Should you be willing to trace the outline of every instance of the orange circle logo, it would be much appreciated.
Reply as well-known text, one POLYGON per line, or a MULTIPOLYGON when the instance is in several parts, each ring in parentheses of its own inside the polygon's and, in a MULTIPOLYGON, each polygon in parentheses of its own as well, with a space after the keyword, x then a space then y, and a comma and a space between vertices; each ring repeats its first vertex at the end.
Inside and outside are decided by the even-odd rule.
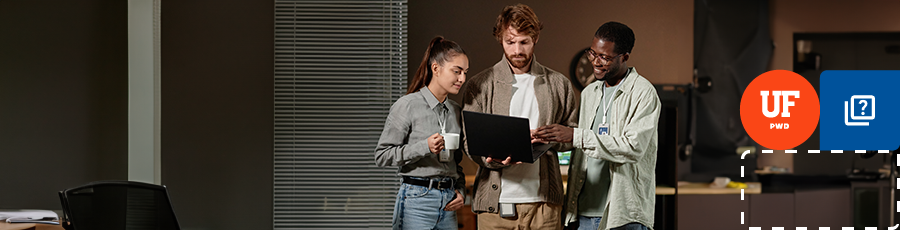
POLYGON ((774 70, 762 74, 754 79, 743 93, 740 106, 740 113, 743 126, 751 138, 763 147, 775 150, 782 150, 794 148, 808 139, 815 129, 818 123, 820 112, 820 108, 818 96, 815 90, 805 78, 793 72, 785 70, 774 70))

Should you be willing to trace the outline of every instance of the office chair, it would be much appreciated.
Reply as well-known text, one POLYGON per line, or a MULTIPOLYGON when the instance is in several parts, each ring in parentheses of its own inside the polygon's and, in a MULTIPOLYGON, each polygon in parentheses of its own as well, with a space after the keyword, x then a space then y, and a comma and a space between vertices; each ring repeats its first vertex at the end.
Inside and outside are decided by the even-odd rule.
POLYGON ((129 181, 99 181, 58 192, 59 194, 64 214, 60 224, 67 230, 180 230, 174 211, 170 203, 169 197, 165 186, 129 181))

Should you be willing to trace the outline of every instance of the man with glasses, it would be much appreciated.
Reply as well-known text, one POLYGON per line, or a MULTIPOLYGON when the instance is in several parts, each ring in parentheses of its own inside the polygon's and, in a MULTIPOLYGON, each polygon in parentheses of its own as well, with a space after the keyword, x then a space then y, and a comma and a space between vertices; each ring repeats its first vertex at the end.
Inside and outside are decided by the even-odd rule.
POLYGON ((535 137, 545 141, 573 143, 575 148, 569 170, 564 223, 568 226, 577 224, 578 229, 641 230, 653 226, 655 202, 655 169, 657 145, 657 126, 661 105, 655 88, 649 81, 637 73, 636 69, 626 65, 634 44, 634 33, 628 26, 617 22, 608 22, 599 27, 595 34, 590 48, 586 51, 593 66, 594 77, 599 80, 587 86, 582 92, 578 129, 554 124, 540 127, 535 133, 535 137))
MULTIPOLYGON (((578 98, 572 88, 571 82, 562 74, 538 63, 533 53, 542 25, 531 8, 525 5, 520 4, 505 7, 497 18, 493 34, 504 50, 504 54, 499 62, 469 79, 464 87, 463 110, 528 118, 532 130, 542 125, 555 124, 574 126, 577 120, 578 98)), ((472 209, 477 215, 479 229, 558 229, 562 227, 561 217, 564 195, 557 151, 571 149, 571 144, 558 144, 532 164, 513 162, 509 159, 493 159, 469 154, 470 158, 480 166, 476 175, 472 209)))

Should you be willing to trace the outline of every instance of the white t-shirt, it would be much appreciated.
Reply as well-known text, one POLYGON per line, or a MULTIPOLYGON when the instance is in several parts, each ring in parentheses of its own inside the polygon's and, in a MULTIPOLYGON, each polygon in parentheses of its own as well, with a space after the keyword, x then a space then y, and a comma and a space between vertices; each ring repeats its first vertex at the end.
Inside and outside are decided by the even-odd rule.
MULTIPOLYGON (((504 168, 501 174, 501 193, 499 199, 499 203, 525 203, 544 202, 539 195, 540 183, 540 160, 536 160, 533 164, 525 163, 504 168)), ((527 74, 515 74, 516 81, 513 85, 513 94, 511 98, 509 116, 529 118, 530 129, 536 129, 538 126, 539 113, 538 104, 535 95, 534 84, 535 75, 527 74)))

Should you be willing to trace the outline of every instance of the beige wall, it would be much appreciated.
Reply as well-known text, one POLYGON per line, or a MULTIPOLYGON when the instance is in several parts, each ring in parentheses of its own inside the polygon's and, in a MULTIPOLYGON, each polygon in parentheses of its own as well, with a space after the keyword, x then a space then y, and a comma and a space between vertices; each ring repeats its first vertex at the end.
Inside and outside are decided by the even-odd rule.
MULTIPOLYGON (((632 28, 636 35, 636 43, 628 65, 633 66, 653 83, 687 83, 691 81, 693 65, 693 0, 659 1, 610 1, 576 0, 572 1, 520 1, 533 8, 544 26, 535 54, 539 62, 568 76, 570 62, 579 51, 589 46, 594 32, 599 26, 608 21, 619 21, 632 28)), ((484 1, 463 0, 459 1, 409 1, 409 13, 409 72, 414 73, 431 38, 437 35, 442 35, 451 40, 457 41, 469 54, 471 75, 491 66, 501 58, 502 48, 492 35, 493 24, 501 9, 519 1, 484 1)))
POLYGON ((774 42, 776 46, 770 69, 777 69, 792 70, 793 33, 861 32, 900 32, 900 13, 896 10, 900 9, 900 1, 870 0, 849 1, 831 0, 772 0, 770 4, 771 29, 774 42))

